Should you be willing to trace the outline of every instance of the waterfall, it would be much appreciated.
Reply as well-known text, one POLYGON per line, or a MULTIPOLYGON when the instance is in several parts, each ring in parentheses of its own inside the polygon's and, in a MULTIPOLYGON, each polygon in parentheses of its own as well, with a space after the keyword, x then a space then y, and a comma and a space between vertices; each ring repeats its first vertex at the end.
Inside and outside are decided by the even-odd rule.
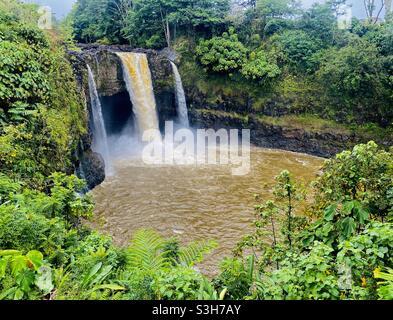
POLYGON ((112 167, 110 159, 110 155, 109 151, 107 135, 104 121, 102 113, 102 108, 96 86, 93 73, 89 65, 87 65, 88 73, 88 80, 93 120, 93 148, 95 152, 99 153, 103 157, 105 164, 105 170, 107 175, 111 174, 112 167))
POLYGON ((117 54, 122 62, 124 78, 130 97, 133 107, 133 111, 136 117, 138 128, 141 138, 145 132, 149 130, 154 130, 159 131, 159 124, 153 87, 150 69, 146 54, 126 52, 127 53, 119 52, 117 54))
POLYGON ((187 106, 185 94, 183 86, 181 77, 177 67, 176 64, 171 61, 171 63, 173 71, 175 77, 176 87, 176 96, 178 115, 179 120, 182 125, 186 127, 189 127, 189 123, 187 106))
POLYGON ((86 194, 89 190, 88 181, 84 170, 83 165, 84 164, 80 163, 79 167, 76 169, 74 174, 86 182, 86 185, 82 190, 81 189, 79 194, 82 195, 86 194))

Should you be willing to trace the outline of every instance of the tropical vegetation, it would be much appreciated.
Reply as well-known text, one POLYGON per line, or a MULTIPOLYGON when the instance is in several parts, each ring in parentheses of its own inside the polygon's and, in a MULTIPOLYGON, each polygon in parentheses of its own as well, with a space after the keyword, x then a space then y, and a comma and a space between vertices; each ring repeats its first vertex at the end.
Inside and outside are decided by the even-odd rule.
POLYGON ((78 0, 72 14, 75 37, 78 42, 109 44, 128 44, 132 46, 159 49, 166 47, 173 48, 179 54, 186 84, 206 83, 199 93, 214 99, 216 93, 224 89, 230 99, 236 100, 240 94, 247 96, 247 101, 251 101, 255 113, 263 112, 264 106, 274 103, 287 114, 313 114, 325 119, 338 121, 348 125, 373 124, 391 130, 393 118, 392 103, 392 70, 393 26, 390 11, 386 10, 385 18, 382 22, 381 7, 386 2, 364 0, 368 18, 362 21, 355 17, 346 22, 346 0, 328 0, 321 4, 316 3, 310 9, 303 9, 299 0, 199 0, 195 1, 171 0, 78 0))
MULTIPOLYGON (((232 256, 217 262, 218 275, 211 280, 195 268, 217 245, 211 241, 196 242, 183 246, 178 238, 166 239, 153 230, 139 230, 126 247, 115 246, 112 239, 86 226, 84 222, 92 217, 94 205, 90 196, 84 193, 86 183, 73 174, 75 152, 81 137, 87 130, 86 113, 66 50, 70 43, 70 27, 57 25, 50 33, 37 28, 36 6, 13 0, 0 0, 0 299, 106 299, 161 299, 165 300, 186 299, 308 299, 312 300, 393 299, 393 149, 371 142, 358 145, 325 162, 319 175, 311 186, 302 186, 288 170, 278 175, 270 199, 256 198, 254 232, 243 239, 234 250, 232 256)), ((310 86, 304 92, 316 92, 310 99, 321 99, 309 109, 319 116, 344 121, 370 122, 388 129, 393 120, 392 97, 392 23, 353 20, 349 30, 341 30, 335 27, 337 5, 344 1, 330 1, 303 11, 291 0, 240 1, 245 9, 231 14, 228 0, 181 1, 177 0, 79 0, 72 14, 73 36, 78 41, 106 43, 124 43, 153 48, 190 46, 195 57, 190 63, 212 77, 221 77, 236 84, 249 82, 253 88, 280 87, 291 80, 293 86, 310 86)))

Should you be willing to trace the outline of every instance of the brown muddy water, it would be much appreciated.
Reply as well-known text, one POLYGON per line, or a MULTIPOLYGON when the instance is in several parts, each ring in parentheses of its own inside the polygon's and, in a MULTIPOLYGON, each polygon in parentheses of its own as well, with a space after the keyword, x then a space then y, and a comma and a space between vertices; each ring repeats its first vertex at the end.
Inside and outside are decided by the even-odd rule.
POLYGON ((313 181, 323 162, 322 159, 307 155, 283 151, 258 148, 251 148, 251 172, 245 176, 232 176, 229 166, 145 166, 137 157, 115 162, 116 175, 110 177, 92 192, 96 205, 94 227, 112 236, 116 244, 127 245, 136 230, 143 228, 152 228, 167 237, 178 237, 183 245, 195 240, 213 239, 218 243, 218 247, 199 267, 205 273, 211 275, 217 272, 219 263, 224 257, 230 255, 239 240, 253 230, 252 224, 254 217, 255 194, 260 194, 263 200, 269 200, 275 178, 282 170, 287 169, 300 181, 307 183, 313 181))

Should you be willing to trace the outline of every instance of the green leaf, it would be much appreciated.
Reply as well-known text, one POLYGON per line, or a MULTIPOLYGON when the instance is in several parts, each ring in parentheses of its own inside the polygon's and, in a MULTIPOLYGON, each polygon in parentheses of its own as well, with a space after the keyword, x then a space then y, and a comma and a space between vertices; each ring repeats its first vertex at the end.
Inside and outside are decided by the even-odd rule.
POLYGON ((49 267, 43 266, 38 270, 38 276, 35 282, 35 283, 40 290, 45 294, 46 294, 50 293, 53 289, 54 287, 52 281, 52 271, 49 267))
POLYGON ((17 284, 18 282, 19 287, 22 291, 26 293, 31 291, 31 288, 34 283, 35 277, 35 272, 29 269, 26 269, 21 272, 18 275, 16 279, 17 284))
POLYGON ((219 296, 219 300, 224 300, 226 294, 228 290, 227 288, 226 288, 222 290, 219 296))
POLYGON ((336 212, 337 206, 337 204, 332 204, 334 205, 331 205, 327 208, 326 209, 324 213, 324 219, 327 221, 332 221, 336 212))
POLYGON ((26 256, 33 265, 35 268, 35 270, 38 270, 41 266, 43 263, 43 254, 38 251, 34 250, 29 252, 28 252, 26 256))
POLYGON ((12 275, 15 276, 19 273, 27 268, 27 258, 24 256, 20 255, 15 257, 14 258, 11 263, 11 267, 12 275))
POLYGON ((9 260, 10 259, 2 258, 4 259, 0 259, 0 280, 5 276, 7 267, 9 260))
POLYGON ((347 215, 350 215, 351 214, 353 209, 354 209, 355 203, 354 201, 351 201, 343 203, 342 211, 347 215))
POLYGON ((14 296, 14 300, 19 300, 23 299, 24 295, 24 292, 22 290, 18 289, 16 289, 15 292, 14 296))
POLYGON ((342 222, 342 229, 345 236, 345 238, 347 238, 351 236, 356 228, 356 224, 353 218, 351 217, 346 217, 342 222))
POLYGON ((104 285, 100 285, 93 288, 94 291, 98 290, 107 289, 115 291, 122 291, 126 290, 126 288, 115 284, 102 284, 104 285))
POLYGON ((199 241, 190 243, 187 247, 179 249, 179 261, 181 265, 188 266, 192 266, 203 261, 205 255, 209 254, 213 249, 217 247, 216 241, 199 241))
POLYGON ((4 256, 15 255, 21 254, 21 252, 17 250, 0 250, 0 257, 4 256))
POLYGON ((364 224, 366 220, 367 221, 369 217, 369 213, 365 210, 363 209, 361 205, 358 208, 357 206, 355 213, 356 213, 356 217, 359 222, 359 223, 364 224))
POLYGON ((14 296, 17 289, 17 287, 13 287, 1 293, 0 294, 0 300, 3 300, 9 297, 14 296))
POLYGON ((109 265, 108 266, 104 266, 101 270, 101 272, 97 274, 97 275, 91 283, 93 284, 103 282, 105 279, 110 273, 113 268, 113 266, 109 265))
POLYGON ((82 286, 84 286, 88 285, 91 281, 92 277, 99 271, 102 266, 102 262, 98 262, 90 271, 89 274, 87 274, 82 283, 82 286))

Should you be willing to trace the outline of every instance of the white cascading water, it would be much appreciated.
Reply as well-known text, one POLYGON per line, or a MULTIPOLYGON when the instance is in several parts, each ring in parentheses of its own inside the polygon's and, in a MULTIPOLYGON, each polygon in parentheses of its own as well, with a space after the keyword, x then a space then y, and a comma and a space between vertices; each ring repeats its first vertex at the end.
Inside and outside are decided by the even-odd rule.
POLYGON ((112 167, 110 155, 106 130, 103 116, 102 112, 102 108, 95 82, 93 73, 89 65, 87 65, 88 72, 88 76, 89 92, 90 96, 93 119, 93 150, 98 153, 103 157, 105 164, 105 171, 108 176, 112 173, 112 167))
POLYGON ((124 78, 130 97, 133 107, 133 111, 136 117, 140 137, 142 137, 146 131, 154 130, 159 131, 159 124, 153 87, 150 69, 146 54, 127 52, 119 52, 118 55, 122 62, 124 78))
POLYGON ((175 63, 171 61, 171 63, 175 79, 176 85, 176 96, 178 115, 179 120, 180 124, 184 126, 185 127, 189 127, 189 122, 187 106, 185 94, 183 86, 181 77, 177 67, 175 63))

